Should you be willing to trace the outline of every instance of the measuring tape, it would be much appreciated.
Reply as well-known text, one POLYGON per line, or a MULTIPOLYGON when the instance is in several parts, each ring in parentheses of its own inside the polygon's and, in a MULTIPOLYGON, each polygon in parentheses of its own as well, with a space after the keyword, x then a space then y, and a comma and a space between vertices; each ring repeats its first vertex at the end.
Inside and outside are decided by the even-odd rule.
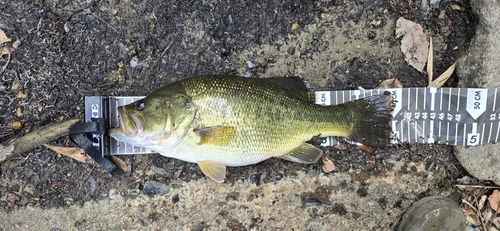
MULTIPOLYGON (((500 128, 500 107, 496 103, 498 89, 456 88, 398 88, 396 89, 354 90, 342 91, 319 91, 315 92, 316 103, 323 105, 335 105, 358 99, 375 94, 380 94, 385 91, 389 91, 395 104, 392 123, 393 135, 392 143, 408 142, 413 143, 444 144, 458 146, 472 146, 497 142, 499 138, 500 128)), ((323 145, 328 146, 340 143, 333 137, 328 137, 323 145)))
MULTIPOLYGON (((383 94, 386 90, 391 93, 394 105, 393 118, 391 125, 393 132, 392 144, 396 144, 404 142, 417 143, 440 144, 459 146, 472 146, 497 142, 499 138, 500 128, 500 106, 496 102, 498 89, 456 88, 399 88, 395 89, 354 90, 336 91, 314 91, 315 104, 326 105, 335 105, 377 94, 383 94)), ((85 101, 85 119, 87 123, 94 118, 104 118, 107 122, 109 127, 119 127, 119 121, 117 107, 131 103, 145 97, 86 96, 85 101)), ((133 146, 126 143, 119 142, 105 135, 89 134, 88 137, 99 150, 105 155, 146 154, 155 152, 146 148, 133 146)), ((344 143, 335 137, 327 137, 321 145, 328 146, 344 143)))

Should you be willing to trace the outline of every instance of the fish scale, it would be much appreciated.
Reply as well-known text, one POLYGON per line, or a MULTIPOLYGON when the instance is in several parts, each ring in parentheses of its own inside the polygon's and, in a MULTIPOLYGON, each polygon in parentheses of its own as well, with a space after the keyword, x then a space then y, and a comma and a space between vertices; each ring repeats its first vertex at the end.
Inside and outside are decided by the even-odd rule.
POLYGON ((218 182, 223 182, 226 166, 242 166, 256 163, 272 157, 277 157, 300 163, 313 163, 322 156, 322 151, 306 142, 314 136, 342 136, 369 146, 383 148, 389 143, 391 115, 388 110, 391 96, 377 95, 335 106, 323 106, 312 103, 307 97, 308 93, 303 81, 299 78, 260 79, 231 76, 202 76, 183 80, 166 86, 150 94, 145 98, 118 108, 121 123, 120 128, 109 129, 109 135, 119 141, 152 149, 165 156, 196 163, 206 175, 218 182))

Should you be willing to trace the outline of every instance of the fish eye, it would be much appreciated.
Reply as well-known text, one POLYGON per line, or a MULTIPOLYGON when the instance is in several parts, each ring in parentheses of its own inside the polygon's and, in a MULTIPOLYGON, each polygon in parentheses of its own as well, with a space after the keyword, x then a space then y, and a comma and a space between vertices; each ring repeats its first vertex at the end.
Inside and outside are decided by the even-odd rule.
POLYGON ((145 103, 143 102, 138 102, 136 105, 137 110, 141 111, 145 109, 145 103))

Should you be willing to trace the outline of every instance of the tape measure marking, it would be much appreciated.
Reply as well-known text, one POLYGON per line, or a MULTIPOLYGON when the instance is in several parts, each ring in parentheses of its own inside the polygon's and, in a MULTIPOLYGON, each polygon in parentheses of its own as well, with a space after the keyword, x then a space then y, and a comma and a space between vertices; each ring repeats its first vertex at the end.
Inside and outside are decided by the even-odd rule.
MULTIPOLYGON (((393 131, 392 143, 409 142, 413 143, 448 144, 453 145, 474 146, 498 141, 500 136, 500 109, 496 103, 499 89, 456 88, 399 88, 395 89, 356 90, 344 91, 320 91, 314 92, 317 105, 335 105, 389 91, 394 104, 392 125, 393 131)), ((91 118, 95 112, 102 110, 103 115, 112 127, 119 127, 119 121, 117 107, 139 100, 144 97, 108 97, 94 96, 87 102, 86 96, 86 120, 91 118)), ((152 153, 151 150, 119 142, 105 135, 103 139, 103 153, 115 155, 122 154, 137 154, 152 153)), ((342 143, 334 137, 327 137, 322 145, 329 146, 342 143)))

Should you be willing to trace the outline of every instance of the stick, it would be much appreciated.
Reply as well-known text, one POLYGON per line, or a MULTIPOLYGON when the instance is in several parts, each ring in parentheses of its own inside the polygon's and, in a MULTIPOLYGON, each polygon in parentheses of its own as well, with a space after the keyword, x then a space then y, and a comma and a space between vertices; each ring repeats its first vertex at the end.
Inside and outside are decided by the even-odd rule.
POLYGON ((28 151, 36 147, 62 136, 69 135, 69 128, 73 125, 81 121, 80 119, 73 119, 58 123, 50 124, 39 128, 23 136, 9 139, 0 144, 0 163, 1 163, 11 158, 15 155, 19 155, 28 151))

